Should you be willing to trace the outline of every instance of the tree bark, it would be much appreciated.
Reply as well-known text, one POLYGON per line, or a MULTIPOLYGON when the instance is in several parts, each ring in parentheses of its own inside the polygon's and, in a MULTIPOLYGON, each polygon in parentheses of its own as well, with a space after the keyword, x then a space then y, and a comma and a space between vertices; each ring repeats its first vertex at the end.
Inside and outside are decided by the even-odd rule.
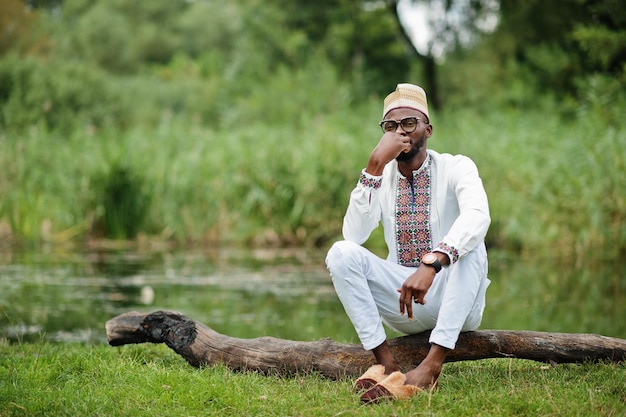
MULTIPOLYGON (((343 344, 327 339, 311 342, 302 342, 266 337, 251 339, 234 338, 220 334, 206 326, 174 311, 156 311, 152 313, 129 312, 110 319, 106 324, 107 341, 113 346, 141 343, 164 343, 180 355, 190 364, 196 367, 213 364, 224 364, 235 370, 250 370, 266 373, 292 374, 312 372, 334 379, 359 376, 375 362, 371 352, 363 350, 360 345, 343 344)), ((601 361, 620 362, 626 360, 626 340, 591 334, 550 333, 530 331, 482 330, 461 333, 455 350, 449 351, 447 362, 493 358, 519 358, 554 364, 563 363, 581 363, 587 361, 601 361)), ((430 346, 428 340, 430 331, 418 334, 400 337, 388 341, 401 368, 406 371, 416 366, 426 355, 430 346)))
POLYGON ((387 6, 394 18, 400 35, 407 47, 410 54, 415 58, 424 62, 424 88, 427 94, 430 107, 437 110, 441 110, 442 104, 438 88, 437 73, 437 66, 431 47, 426 55, 421 54, 417 49, 402 22, 398 12, 398 0, 387 0, 387 6))

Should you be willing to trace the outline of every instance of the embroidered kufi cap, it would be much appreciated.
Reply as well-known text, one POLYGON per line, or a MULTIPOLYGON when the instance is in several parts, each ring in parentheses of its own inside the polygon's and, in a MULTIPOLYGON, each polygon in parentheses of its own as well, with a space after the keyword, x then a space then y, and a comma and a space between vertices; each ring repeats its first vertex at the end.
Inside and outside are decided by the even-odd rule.
POLYGON ((425 91, 420 87, 416 85, 405 83, 397 84, 396 90, 390 93, 384 100, 383 120, 391 110, 398 108, 405 107, 416 109, 421 112, 429 119, 427 100, 425 91))

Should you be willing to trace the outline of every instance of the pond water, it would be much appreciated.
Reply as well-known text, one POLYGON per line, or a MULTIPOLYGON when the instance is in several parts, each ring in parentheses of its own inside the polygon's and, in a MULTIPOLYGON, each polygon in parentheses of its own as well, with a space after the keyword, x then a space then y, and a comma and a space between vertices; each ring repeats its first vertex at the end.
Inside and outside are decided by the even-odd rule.
MULTIPOLYGON (((355 333, 336 296, 324 265, 325 252, 304 250, 240 250, 225 249, 212 251, 167 252, 163 251, 124 251, 104 250, 85 253, 4 253, 0 258, 0 339, 16 342, 44 340, 106 343, 104 323, 116 315, 129 311, 177 310, 225 335, 244 338, 268 336, 294 340, 317 340, 326 336, 343 343, 358 343, 355 333)), ((602 264, 602 269, 594 270, 571 267, 557 267, 549 260, 521 260, 503 253, 490 252, 490 285, 482 329, 519 329, 557 332, 594 333, 626 339, 626 269, 621 265, 602 264)))

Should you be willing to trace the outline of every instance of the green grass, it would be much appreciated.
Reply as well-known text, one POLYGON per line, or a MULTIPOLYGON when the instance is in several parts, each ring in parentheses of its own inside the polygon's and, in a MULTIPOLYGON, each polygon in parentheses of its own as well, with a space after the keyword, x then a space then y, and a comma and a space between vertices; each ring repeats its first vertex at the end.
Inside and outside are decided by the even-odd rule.
POLYGON ((626 369, 624 364, 595 364, 550 366, 528 361, 509 359, 454 363, 445 365, 439 391, 422 393, 413 399, 363 407, 351 389, 352 380, 333 381, 314 375, 286 376, 265 376, 251 372, 234 372, 220 365, 195 369, 163 345, 134 345, 115 348, 103 345, 57 344, 42 343, 0 345, 0 416, 156 416, 390 416, 620 416, 626 414, 626 369))

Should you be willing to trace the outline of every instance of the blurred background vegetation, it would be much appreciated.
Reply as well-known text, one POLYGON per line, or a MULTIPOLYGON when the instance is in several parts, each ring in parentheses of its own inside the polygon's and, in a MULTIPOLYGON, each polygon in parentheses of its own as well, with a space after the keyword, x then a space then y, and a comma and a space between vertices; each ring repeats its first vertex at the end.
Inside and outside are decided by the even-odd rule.
POLYGON ((423 85, 429 95, 435 129, 429 146, 437 151, 467 154, 477 162, 489 195, 493 221, 488 237, 488 246, 520 253, 540 253, 567 261, 591 258, 623 259, 626 253, 626 9, 620 0, 406 0, 399 6, 427 13, 430 37, 418 30, 419 49, 409 38, 418 25, 391 0, 242 0, 223 2, 208 0, 2 0, 0 6, 0 238, 4 245, 82 244, 106 238, 181 245, 299 245, 323 248, 339 237, 348 196, 379 137, 382 98, 401 81, 423 85))

